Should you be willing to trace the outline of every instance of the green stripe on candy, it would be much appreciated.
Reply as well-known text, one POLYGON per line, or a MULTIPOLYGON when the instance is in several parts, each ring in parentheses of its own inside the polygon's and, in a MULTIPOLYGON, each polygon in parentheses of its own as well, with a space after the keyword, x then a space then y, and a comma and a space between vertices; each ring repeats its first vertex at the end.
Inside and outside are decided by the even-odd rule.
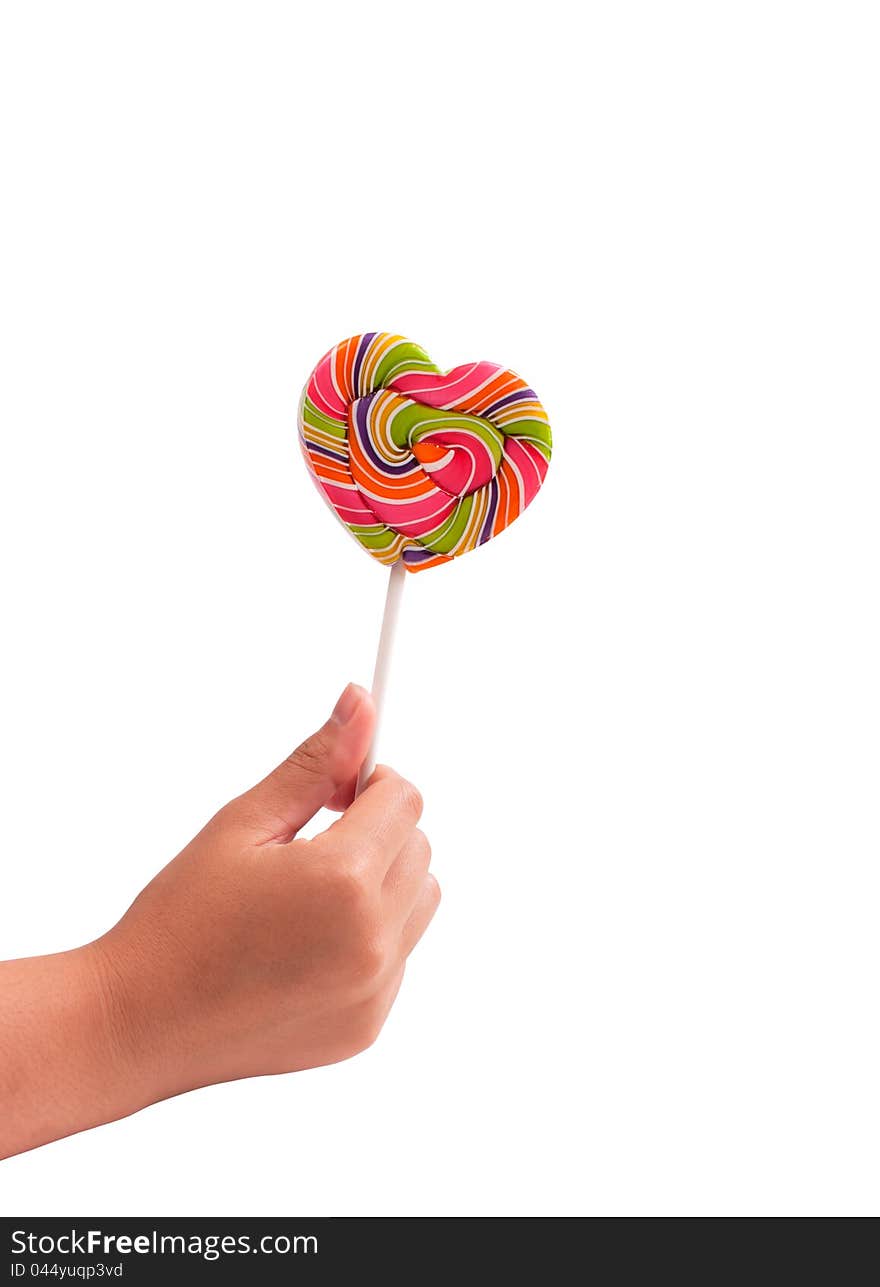
POLYGON ((426 372, 439 374, 440 370, 431 360, 423 349, 410 341, 404 341, 394 346, 382 359, 372 381, 374 389, 385 386, 390 380, 402 374, 426 372))
POLYGON ((303 422, 311 427, 321 430, 339 439, 347 439, 347 424, 331 418, 321 412, 307 396, 304 402, 302 416, 303 422))
POLYGON ((419 538, 421 544, 437 553, 449 553, 457 544, 465 530, 474 502, 474 495, 468 495, 461 500, 440 529, 434 533, 430 533, 419 538))
POLYGON ((395 533, 389 528, 383 525, 363 526, 347 524, 351 532, 363 545, 372 550, 383 550, 389 548, 397 538, 395 533))
POLYGON ((502 431, 508 436, 532 443, 549 462, 551 458, 552 438, 550 426, 540 421, 529 419, 510 423, 502 431))

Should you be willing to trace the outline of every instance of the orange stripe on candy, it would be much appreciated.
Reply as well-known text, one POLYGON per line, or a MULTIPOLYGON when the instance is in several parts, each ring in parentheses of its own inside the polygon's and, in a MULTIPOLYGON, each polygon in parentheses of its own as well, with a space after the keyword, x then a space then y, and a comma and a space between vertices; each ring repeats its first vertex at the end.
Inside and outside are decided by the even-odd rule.
POLYGON ((412 454, 423 464, 433 463, 441 459, 448 454, 450 448, 430 442, 415 442, 412 447, 412 454))
POLYGON ((474 411, 490 406, 495 401, 502 396, 528 387, 521 378, 508 371, 502 371, 487 385, 468 400, 474 411))

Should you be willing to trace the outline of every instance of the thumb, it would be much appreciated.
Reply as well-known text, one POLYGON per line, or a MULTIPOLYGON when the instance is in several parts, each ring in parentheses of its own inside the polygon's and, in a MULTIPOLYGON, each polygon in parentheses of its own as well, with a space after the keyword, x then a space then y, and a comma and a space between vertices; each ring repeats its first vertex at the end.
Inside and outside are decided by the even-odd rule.
POLYGON ((251 830, 259 834, 260 841, 288 842, 321 807, 338 801, 352 793, 359 768, 366 756, 375 726, 375 710, 369 693, 358 685, 349 684, 339 698, 329 719, 269 775, 235 802, 236 808, 251 830))

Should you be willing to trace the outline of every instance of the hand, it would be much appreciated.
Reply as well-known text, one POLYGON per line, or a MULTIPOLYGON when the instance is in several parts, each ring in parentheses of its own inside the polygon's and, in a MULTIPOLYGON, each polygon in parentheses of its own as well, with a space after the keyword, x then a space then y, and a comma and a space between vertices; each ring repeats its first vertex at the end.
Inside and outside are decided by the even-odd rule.
MULTIPOLYGON (((45 988, 46 962, 62 961, 73 992, 86 994, 76 1027, 90 1069, 97 1060, 103 1070, 98 1121, 122 1116, 159 1099, 214 1082, 313 1067, 347 1058, 369 1046, 378 1034, 400 986, 406 960, 439 905, 439 886, 428 870, 431 846, 417 826, 422 806, 417 789, 389 769, 378 768, 364 792, 351 804, 358 767, 366 754, 375 720, 371 697, 360 688, 348 686, 327 723, 261 783, 223 808, 179 855, 152 880, 119 923, 102 938, 75 953, 38 959, 45 988), (346 807, 342 816, 314 840, 295 839, 298 830, 323 806, 346 807)), ((16 1147, 27 1147, 95 1123, 95 1105, 68 1106, 67 1120, 48 1123, 16 1147)), ((12 1079, 25 1096, 33 1078, 12 1079)), ((70 1080, 93 1085, 95 1074, 70 1080)), ((33 962, 12 962, 2 969, 30 966, 33 962)))

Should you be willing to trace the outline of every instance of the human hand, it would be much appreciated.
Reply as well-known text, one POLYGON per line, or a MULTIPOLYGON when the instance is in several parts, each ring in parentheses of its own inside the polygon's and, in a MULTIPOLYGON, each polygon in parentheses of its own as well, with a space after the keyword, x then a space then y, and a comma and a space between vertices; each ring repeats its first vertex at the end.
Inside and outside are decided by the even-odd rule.
MULTIPOLYGON (((326 724, 262 782, 224 807, 174 860, 154 878, 115 927, 88 947, 33 962, 62 963, 68 989, 85 995, 76 1041, 90 1046, 87 1068, 71 1082, 100 1087, 101 1106, 44 1127, 21 1148, 133 1112, 151 1102, 200 1086, 236 1078, 298 1070, 346 1059, 370 1045, 380 1030, 400 986, 406 959, 433 917, 441 895, 429 870, 430 845, 417 826, 423 804, 416 789, 390 769, 379 767, 358 799, 352 802, 357 772, 371 739, 376 715, 368 693, 350 684, 326 724), (297 832, 324 805, 345 809, 340 818, 314 840, 296 839, 297 832)), ((27 979, 11 979, 27 994, 27 979)))
POLYGON ((307 1068, 344 1059, 364 1049, 376 1038, 399 988, 406 959, 436 910, 440 889, 429 871, 430 845, 417 825, 423 804, 416 789, 389 769, 378 769, 365 791, 327 831, 309 841, 294 836, 322 805, 350 801, 359 765, 367 752, 375 719, 371 698, 352 685, 343 694, 330 720, 260 784, 222 809, 193 841, 147 886, 117 926, 96 944, 121 1053, 164 1095, 226 1079, 307 1068))

